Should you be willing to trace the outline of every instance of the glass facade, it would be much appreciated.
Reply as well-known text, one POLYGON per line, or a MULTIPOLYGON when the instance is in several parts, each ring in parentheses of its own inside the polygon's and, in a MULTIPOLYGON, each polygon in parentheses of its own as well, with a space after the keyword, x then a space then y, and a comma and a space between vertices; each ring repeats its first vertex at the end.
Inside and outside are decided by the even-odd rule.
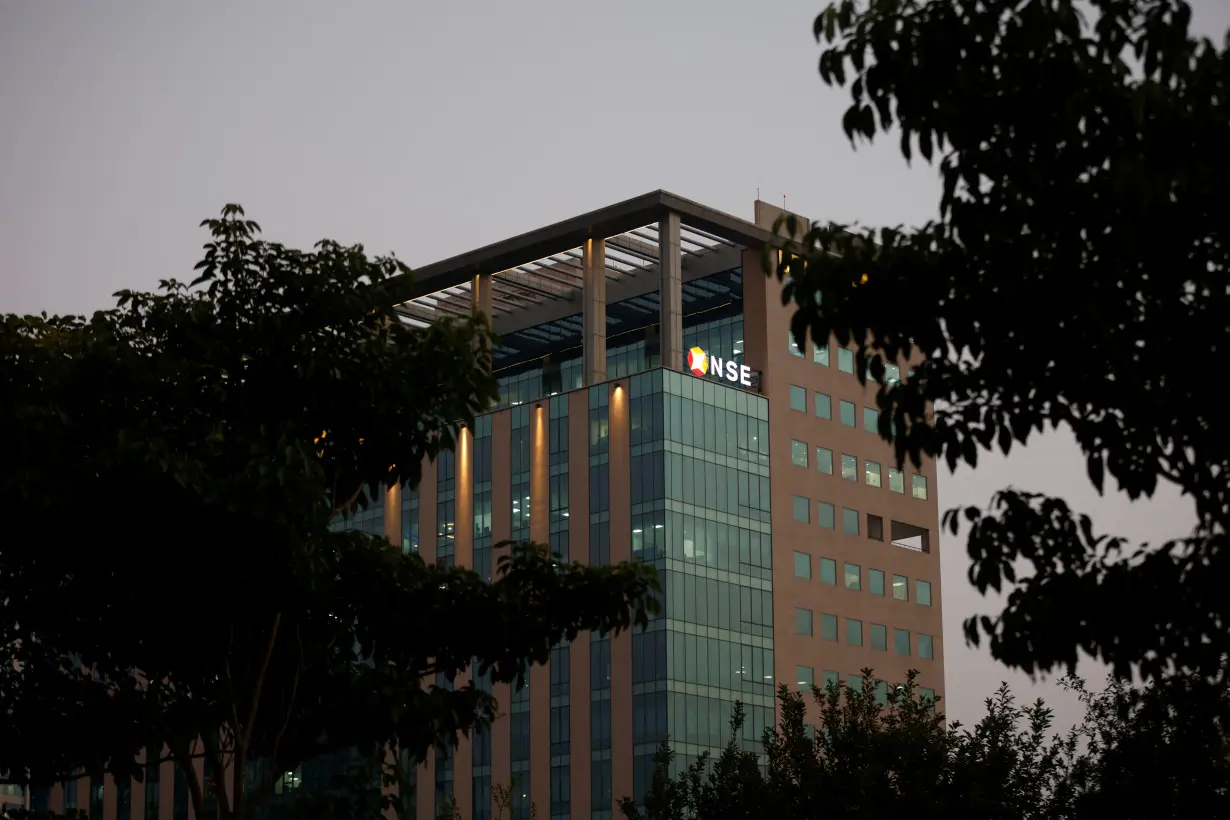
MULTIPOLYGON (((768 403, 762 397, 679 372, 656 370, 634 376, 630 381, 632 556, 657 567, 664 594, 662 615, 633 637, 633 789, 639 800, 652 776, 652 755, 668 733, 676 754, 675 769, 688 766, 704 751, 716 756, 730 740, 729 720, 734 702, 743 701, 749 716, 739 741, 750 749, 773 719, 772 574, 769 478, 768 403)), ((717 347, 703 336, 696 342, 707 349, 717 347)))
MULTIPOLYGON (((499 407, 517 406, 541 398, 582 388, 583 318, 579 313, 503 335, 493 355, 500 391, 499 407)), ((719 357, 743 364, 743 271, 738 267, 682 284, 683 321, 683 349, 698 346, 719 357)), ((660 366, 659 321, 660 303, 657 291, 606 304, 607 379, 615 379, 647 371, 660 366)))

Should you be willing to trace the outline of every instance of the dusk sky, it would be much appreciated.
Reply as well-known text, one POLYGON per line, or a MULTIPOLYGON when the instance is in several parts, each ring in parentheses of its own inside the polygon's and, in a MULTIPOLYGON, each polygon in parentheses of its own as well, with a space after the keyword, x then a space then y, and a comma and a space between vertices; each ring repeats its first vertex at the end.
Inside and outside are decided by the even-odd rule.
MULTIPOLYGON (((903 162, 894 137, 854 151, 839 128, 848 92, 828 89, 819 79, 812 23, 823 1, 641 0, 527 0, 517 3, 322 2, 318 0, 192 3, 144 2, 70 3, 0 0, 0 312, 87 312, 110 305, 118 288, 153 289, 161 278, 188 279, 205 237, 198 224, 229 202, 241 202, 270 239, 304 247, 325 236, 395 254, 414 267, 659 188, 750 220, 758 188, 763 199, 817 219, 869 225, 917 224, 935 216, 939 190, 935 169, 903 162)), ((1153 542, 1185 534, 1195 519, 1190 502, 1164 487, 1152 502, 1132 504, 1122 495, 1096 496, 1069 434, 1043 436, 1009 458, 984 457, 977 468, 939 477, 940 507, 985 503, 993 490, 1009 485, 1061 495, 1107 530, 1153 542)), ((1050 681, 1032 682, 963 643, 961 621, 999 606, 969 587, 963 537, 943 539, 947 712, 966 721, 979 715, 983 699, 1004 679, 1022 696, 1051 698, 1068 724, 1078 712, 1050 681)), ((1196 28, 1220 41, 1230 27, 1230 2, 1196 0, 1196 28)), ((1100 685, 1104 671, 1088 663, 1080 670, 1100 685)))

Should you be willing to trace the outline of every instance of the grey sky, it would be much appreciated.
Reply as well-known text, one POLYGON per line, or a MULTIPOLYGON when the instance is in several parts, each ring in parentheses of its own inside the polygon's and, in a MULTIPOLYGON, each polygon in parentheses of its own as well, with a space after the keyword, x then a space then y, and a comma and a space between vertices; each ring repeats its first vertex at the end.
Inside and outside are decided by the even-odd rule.
MULTIPOLYGON (((933 215, 939 187, 931 168, 905 166, 891 140, 853 152, 839 129, 847 95, 821 85, 811 24, 823 1, 529 0, 520 3, 290 2, 144 2, 68 3, 0 0, 0 312, 87 312, 110 304, 110 294, 121 288, 152 289, 159 278, 188 278, 204 238, 196 224, 228 202, 241 202, 271 238, 302 247, 324 237, 363 244, 419 265, 660 187, 748 219, 755 195, 818 219, 875 224, 918 223, 933 215)), ((1182 534, 1191 521, 1190 504, 1165 491, 1150 505, 1095 497, 1070 437, 1053 434, 1006 460, 998 457, 939 482, 940 507, 985 502, 991 489, 1009 484, 1061 493, 1105 527, 1151 540, 1182 534)), ((994 609, 967 585, 963 539, 943 543, 948 710, 964 720, 977 716, 984 696, 1005 678, 1023 695, 1054 693, 1050 684, 1032 685, 962 643, 960 624, 968 614, 994 609)), ((1230 26, 1230 2, 1197 1, 1197 27, 1220 39, 1230 26)), ((1076 714, 1069 700, 1057 699, 1064 722, 1076 714)))

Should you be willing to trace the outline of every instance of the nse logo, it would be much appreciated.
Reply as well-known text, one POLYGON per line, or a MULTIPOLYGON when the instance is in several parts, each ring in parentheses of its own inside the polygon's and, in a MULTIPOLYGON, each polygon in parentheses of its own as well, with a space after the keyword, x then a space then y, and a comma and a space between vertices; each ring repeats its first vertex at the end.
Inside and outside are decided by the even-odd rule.
POLYGON ((700 347, 693 347, 688 351, 687 362, 689 369, 697 376, 702 377, 707 374, 716 376, 745 387, 752 387, 752 369, 746 365, 741 365, 732 360, 724 360, 710 355, 700 347))

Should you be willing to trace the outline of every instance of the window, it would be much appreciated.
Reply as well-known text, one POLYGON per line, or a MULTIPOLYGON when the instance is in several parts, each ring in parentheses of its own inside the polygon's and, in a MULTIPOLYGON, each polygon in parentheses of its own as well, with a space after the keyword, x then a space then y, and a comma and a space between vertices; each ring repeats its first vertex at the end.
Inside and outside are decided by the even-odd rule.
POLYGON ((926 687, 919 687, 918 692, 919 701, 925 703, 929 701, 933 708, 936 700, 936 697, 934 689, 926 687))
POLYGON ((875 569, 869 569, 869 593, 882 596, 885 594, 885 577, 883 571, 875 569))
POLYGON ((810 609, 800 608, 796 608, 796 634, 800 635, 809 636, 813 636, 813 614, 810 609))
POLYGON ((844 566, 844 584, 846 589, 857 591, 861 589, 861 566, 854 564, 846 563, 844 566))
POLYGON ((837 616, 832 614, 821 613, 821 639, 832 641, 837 641, 837 616))
POLYGON ((831 409, 831 396, 821 393, 814 393, 814 410, 816 417, 827 420, 831 420, 832 416, 831 409))
POLYGON ((813 359, 814 363, 825 366, 829 366, 830 360, 829 345, 827 344, 815 344, 813 348, 813 359))
POLYGON ((795 520, 805 523, 809 523, 809 516, 810 500, 804 497, 796 496, 792 496, 793 508, 793 516, 795 520))
POLYGON ((888 470, 889 484, 890 491, 898 493, 904 493, 904 481, 902 471, 898 469, 890 467, 888 470))
POLYGON ((818 502, 817 506, 818 514, 818 522, 820 527, 828 529, 835 529, 835 508, 831 503, 823 502, 818 502))
POLYGON ((816 447, 816 459, 818 470, 823 473, 831 475, 834 471, 833 454, 831 449, 820 447, 816 447))
POLYGON ((897 575, 893 575, 892 579, 893 597, 895 600, 908 601, 908 581, 905 576, 897 575))
POLYGON ((848 645, 855 646, 863 646, 863 624, 861 620, 851 619, 846 619, 846 640, 848 645))
POLYGON ((811 565, 810 554, 796 551, 794 553, 794 571, 795 577, 807 579, 811 579, 811 565))
POLYGON ((879 411, 875 409, 863 407, 863 426, 866 431, 876 433, 878 432, 878 427, 879 411))
POLYGON ((927 480, 925 476, 919 475, 912 475, 912 494, 914 498, 922 500, 927 500, 927 480))
POLYGON ((840 420, 841 424, 851 427, 856 426, 855 417, 855 405, 851 402, 842 400, 839 402, 840 416, 840 420))
POLYGON ((847 687, 852 690, 857 692, 861 692, 863 688, 863 683, 864 679, 863 676, 855 674, 851 674, 847 676, 847 687))
POLYGON ((788 349, 791 355, 798 357, 803 357, 803 353, 796 341, 793 332, 787 329, 788 337, 788 349))
POLYGON ((882 517, 869 514, 867 518, 868 530, 868 538, 872 540, 883 541, 883 522, 882 517))
POLYGON ((838 368, 842 372, 854 374, 854 352, 847 348, 838 348, 838 368))
POLYGON ((875 699, 876 703, 882 706, 887 704, 888 698, 888 691, 887 682, 881 679, 875 681, 875 699))
POLYGON ((835 585, 836 563, 834 559, 825 558, 821 558, 819 562, 820 576, 821 583, 835 585))
POLYGON ((931 606, 931 585, 929 581, 920 580, 916 580, 916 592, 915 601, 920 605, 927 606, 931 606))
POLYGON ((814 671, 813 667, 799 666, 795 669, 797 670, 798 687, 799 691, 809 691, 814 684, 814 671))
POLYGON ((878 624, 870 624, 870 631, 871 649, 878 651, 886 651, 887 641, 887 630, 886 626, 878 624))
POLYGON ((908 630, 900 629, 894 629, 894 643, 895 653, 899 655, 910 655, 910 634, 908 630))
POLYGON ((791 453, 792 463, 797 466, 807 467, 808 455, 808 445, 804 442, 792 440, 791 445, 791 453))
POLYGON ((806 412, 806 392, 803 388, 796 385, 790 385, 789 394, 790 406, 791 410, 802 412, 806 412))
POLYGON ((846 454, 841 454, 841 475, 844 480, 857 481, 857 457, 846 454))
POLYGON ((827 691, 829 687, 837 687, 839 684, 839 676, 836 671, 824 670, 822 673, 822 684, 826 691, 827 691))
POLYGON ((919 634, 917 641, 918 656, 923 659, 933 660, 933 637, 930 635, 919 634))
POLYGON ((881 487, 881 464, 869 460, 865 462, 865 483, 869 486, 878 488, 881 487))
POLYGON ((843 508, 843 529, 846 534, 859 535, 859 515, 858 511, 847 508, 843 508))
POLYGON ((885 364, 885 383, 889 385, 894 385, 900 382, 900 367, 895 364, 885 364))

